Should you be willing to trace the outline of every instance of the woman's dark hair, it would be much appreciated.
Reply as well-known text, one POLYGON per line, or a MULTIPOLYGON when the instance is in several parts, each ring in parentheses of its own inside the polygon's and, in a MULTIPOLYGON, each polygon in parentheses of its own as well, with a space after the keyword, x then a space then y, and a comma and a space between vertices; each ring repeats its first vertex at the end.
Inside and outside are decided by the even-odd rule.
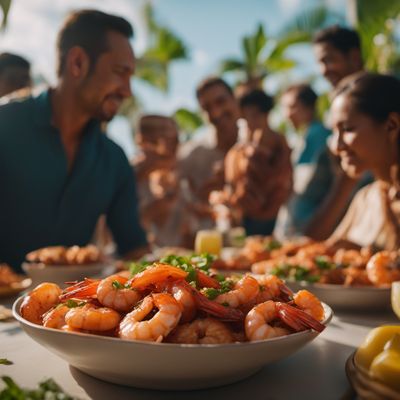
POLYGON ((348 77, 343 80, 333 94, 333 98, 343 94, 350 97, 355 107, 358 111, 367 115, 377 122, 385 122, 391 112, 396 112, 400 113, 400 80, 393 76, 387 75, 375 74, 363 72, 359 72, 348 77))
POLYGON ((264 91, 258 89, 249 92, 244 95, 239 99, 239 103, 241 108, 248 106, 253 106, 257 107, 259 111, 263 113, 269 113, 274 106, 274 102, 273 98, 265 93, 264 91))
POLYGON ((93 70, 97 60, 100 55, 108 50, 107 36, 108 31, 112 31, 120 33, 129 39, 133 36, 133 29, 130 23, 122 17, 112 15, 96 10, 80 10, 70 14, 65 21, 63 26, 60 31, 57 38, 58 65, 57 69, 58 77, 63 73, 68 52, 72 47, 77 46, 82 47, 88 55, 90 62, 90 70, 93 70))

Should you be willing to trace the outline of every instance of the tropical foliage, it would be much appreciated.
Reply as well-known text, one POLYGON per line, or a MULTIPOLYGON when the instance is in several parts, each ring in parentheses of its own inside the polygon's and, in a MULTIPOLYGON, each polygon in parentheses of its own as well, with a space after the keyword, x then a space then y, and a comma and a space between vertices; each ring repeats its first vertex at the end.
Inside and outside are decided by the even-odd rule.
POLYGON ((179 60, 186 60, 188 57, 188 50, 182 39, 181 39, 168 28, 159 24, 155 18, 153 9, 150 3, 146 3, 144 13, 149 35, 149 44, 143 55, 137 61, 137 69, 135 73, 136 78, 143 80, 164 92, 168 92, 169 82, 169 76, 168 72, 171 62, 179 60))

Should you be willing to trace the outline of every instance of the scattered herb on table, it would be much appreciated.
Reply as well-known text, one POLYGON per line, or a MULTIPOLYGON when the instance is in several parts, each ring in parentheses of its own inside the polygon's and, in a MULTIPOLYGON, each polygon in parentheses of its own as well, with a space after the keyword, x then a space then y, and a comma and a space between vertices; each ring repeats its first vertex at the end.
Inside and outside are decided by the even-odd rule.
POLYGON ((31 389, 25 389, 20 386, 11 378, 7 376, 2 376, 1 378, 5 385, 5 388, 0 391, 0 399, 3 400, 77 400, 77 398, 72 397, 63 391, 61 387, 52 379, 48 379, 42 382, 40 382, 37 389, 29 390, 31 389))
POLYGON ((13 363, 13 362, 5 358, 0 358, 0 364, 3 365, 12 365, 13 363))

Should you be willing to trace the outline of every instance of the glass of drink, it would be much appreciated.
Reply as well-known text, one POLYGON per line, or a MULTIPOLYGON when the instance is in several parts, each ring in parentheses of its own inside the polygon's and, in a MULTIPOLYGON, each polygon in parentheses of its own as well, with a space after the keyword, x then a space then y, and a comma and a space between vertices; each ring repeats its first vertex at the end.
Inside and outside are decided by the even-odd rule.
POLYGON ((222 248, 222 244, 223 240, 222 235, 219 231, 213 230, 201 230, 197 232, 195 240, 195 252, 198 254, 206 253, 213 254, 219 256, 222 248))

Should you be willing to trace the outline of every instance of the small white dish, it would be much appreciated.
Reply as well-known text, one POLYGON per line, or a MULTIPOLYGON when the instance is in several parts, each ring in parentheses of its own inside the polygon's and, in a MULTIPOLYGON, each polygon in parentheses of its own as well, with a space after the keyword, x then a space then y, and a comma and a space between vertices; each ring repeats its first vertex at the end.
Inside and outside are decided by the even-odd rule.
POLYGON ((330 305, 334 310, 371 311, 385 310, 391 307, 390 299, 391 293, 391 288, 367 287, 353 287, 340 285, 299 282, 286 281, 287 285, 294 291, 304 289, 308 290, 317 296, 322 301, 330 305))
POLYGON ((78 281, 82 280, 85 278, 93 278, 110 275, 115 271, 115 266, 111 263, 98 263, 78 265, 46 265, 42 263, 30 263, 26 262, 22 264, 22 268, 27 275, 32 279, 32 286, 35 286, 43 282, 52 282, 65 287, 65 282, 78 281))
MULTIPOLYGON (((265 365, 289 356, 317 337, 318 333, 310 330, 272 339, 252 342, 217 345, 204 345, 153 343, 138 341, 127 341, 116 338, 80 333, 72 333, 36 325, 22 318, 19 311, 23 296, 13 304, 13 314, 27 334, 34 340, 63 359, 70 364, 83 372, 100 379, 114 383, 141 388, 164 390, 192 390, 219 386, 235 382, 254 374, 265 365)), ((324 305, 325 313, 324 325, 328 324, 332 317, 332 311, 329 306, 324 305)))

